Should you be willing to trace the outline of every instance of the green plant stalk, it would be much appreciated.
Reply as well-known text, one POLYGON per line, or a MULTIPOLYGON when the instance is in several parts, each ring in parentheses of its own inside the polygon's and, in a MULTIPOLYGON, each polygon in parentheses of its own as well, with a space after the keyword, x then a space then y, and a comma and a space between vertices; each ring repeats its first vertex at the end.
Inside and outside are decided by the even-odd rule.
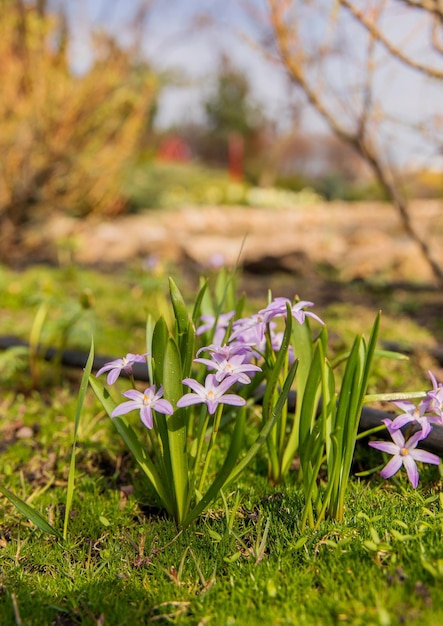
MULTIPOLYGON (((152 337, 150 341, 152 348, 152 355, 151 364, 153 372, 153 379, 158 387, 164 385, 164 378, 165 370, 164 366, 166 349, 170 336, 168 327, 164 318, 160 317, 157 321, 152 332, 152 337)), ((162 478, 166 483, 166 490, 170 495, 169 500, 171 504, 175 501, 175 488, 172 473, 169 435, 166 417, 160 417, 156 422, 156 429, 158 436, 162 457, 160 468, 160 474, 162 478)), ((174 507, 168 511, 174 517, 176 516, 172 512, 174 507)))
POLYGON ((342 521, 344 512, 344 503, 354 451, 360 417, 378 336, 380 321, 380 314, 378 314, 374 323, 367 347, 362 337, 357 337, 347 364, 340 393, 337 414, 336 432, 338 436, 337 461, 333 464, 334 486, 331 497, 331 504, 328 510, 328 516, 342 521))
POLYGON ((76 449, 79 425, 85 398, 88 386, 88 380, 91 374, 94 357, 94 344, 91 340, 91 347, 87 362, 82 377, 76 410, 72 448, 67 488, 63 534, 63 538, 66 539, 67 535, 69 518, 73 498, 75 482, 75 471, 76 449))
POLYGON ((347 431, 354 430, 354 426, 353 421, 355 417, 352 410, 354 404, 355 390, 358 385, 361 374, 360 349, 362 342, 362 337, 356 337, 347 362, 339 395, 333 434, 336 441, 336 446, 331 446, 328 467, 328 481, 331 481, 331 502, 328 513, 331 517, 336 519, 339 514, 340 492, 345 462, 347 431))
POLYGON ((222 488, 231 481, 234 471, 238 466, 236 463, 243 445, 246 411, 243 407, 239 412, 236 421, 229 448, 222 466, 218 472, 214 480, 193 509, 189 512, 182 525, 185 528, 191 524, 207 507, 210 503, 218 497, 222 488))
POLYGON ((302 405, 301 399, 304 398, 304 393, 313 355, 313 348, 311 331, 307 319, 304 324, 293 324, 292 335, 292 344, 295 354, 299 361, 299 365, 295 381, 295 388, 297 396, 299 400, 296 405, 293 418, 292 427, 287 440, 281 463, 281 473, 284 477, 288 472, 292 462, 299 448, 300 440, 300 425, 302 405))
POLYGON ((354 402, 352 407, 353 415, 352 425, 349 429, 346 444, 346 451, 343 469, 341 475, 341 480, 339 498, 338 519, 342 521, 344 512, 344 501, 347 490, 357 434, 360 417, 366 392, 379 332, 380 320, 380 312, 375 319, 367 348, 364 341, 362 341, 361 352, 361 364, 363 367, 362 377, 359 381, 360 384, 356 391, 354 402))
POLYGON ((212 454, 219 428, 222 414, 223 410, 223 405, 219 405, 216 411, 214 418, 212 430, 208 447, 205 457, 203 468, 201 473, 199 482, 198 487, 198 491, 202 492, 203 488, 206 478, 212 454))
MULTIPOLYGON (((209 422, 209 417, 210 417, 205 405, 201 407, 197 431, 193 445, 195 449, 195 453, 190 461, 190 465, 189 468, 191 473, 195 473, 200 463, 205 437, 209 422)), ((191 415, 188 419, 189 423, 195 420, 193 416, 194 412, 188 410, 191 415)), ((189 432, 193 433, 193 429, 189 428, 189 432)))
MULTIPOLYGON (((164 464, 171 469, 171 480, 174 488, 175 500, 175 518, 178 524, 182 523, 187 513, 186 507, 188 502, 189 484, 189 479, 187 449, 187 428, 186 417, 187 411, 175 408, 173 414, 167 417, 166 422, 169 446, 169 462, 164 464)), ((170 337, 167 342, 163 365, 163 381, 165 397, 176 407, 177 402, 183 393, 181 361, 178 347, 174 339, 170 337)))
MULTIPOLYGON (((287 371, 288 353, 289 345, 292 329, 292 317, 289 305, 287 305, 287 318, 285 332, 283 338, 282 344, 276 358, 272 349, 270 337, 267 337, 267 352, 266 356, 267 368, 270 369, 262 406, 262 422, 265 424, 273 419, 273 412, 275 401, 279 394, 279 389, 282 372, 287 371)), ((286 407, 282 405, 279 415, 279 419, 275 420, 275 424, 268 436, 267 441, 269 464, 269 472, 271 480, 275 483, 279 482, 282 478, 281 469, 281 463, 278 452, 278 436, 282 414, 286 407)))

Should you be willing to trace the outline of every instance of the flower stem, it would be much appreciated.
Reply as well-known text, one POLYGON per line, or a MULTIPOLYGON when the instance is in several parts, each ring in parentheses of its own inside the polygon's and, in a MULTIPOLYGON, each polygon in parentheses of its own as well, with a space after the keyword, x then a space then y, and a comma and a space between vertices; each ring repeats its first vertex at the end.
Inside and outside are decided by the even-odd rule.
POLYGON ((212 453, 219 427, 221 419, 223 409, 223 405, 219 405, 216 411, 211 435, 201 476, 199 482, 198 491, 202 492, 203 487, 206 477, 212 453))

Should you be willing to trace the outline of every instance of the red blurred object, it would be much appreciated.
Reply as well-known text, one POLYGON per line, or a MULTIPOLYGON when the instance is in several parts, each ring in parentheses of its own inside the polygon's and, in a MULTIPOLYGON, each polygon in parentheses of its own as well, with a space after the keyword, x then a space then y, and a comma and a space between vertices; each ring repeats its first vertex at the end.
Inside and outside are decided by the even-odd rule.
POLYGON ((163 161, 184 163, 190 161, 192 157, 191 150, 186 141, 181 137, 177 135, 170 135, 165 137, 161 143, 157 154, 158 158, 163 161))
POLYGON ((237 133, 231 133, 228 137, 228 168, 229 176, 232 181, 243 181, 244 140, 243 136, 237 133))

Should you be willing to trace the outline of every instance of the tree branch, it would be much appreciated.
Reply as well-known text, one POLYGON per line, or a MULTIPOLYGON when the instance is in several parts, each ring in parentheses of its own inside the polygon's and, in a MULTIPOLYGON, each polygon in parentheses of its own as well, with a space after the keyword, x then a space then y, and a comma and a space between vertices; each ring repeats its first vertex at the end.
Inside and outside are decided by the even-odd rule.
MULTIPOLYGON (((426 239, 421 237, 414 227, 409 214, 407 202, 401 193, 393 175, 384 163, 370 139, 364 131, 366 126, 360 123, 356 132, 352 132, 342 125, 337 118, 328 108, 323 98, 311 85, 304 70, 303 57, 292 53, 290 44, 291 35, 285 20, 285 14, 288 4, 286 0, 268 0, 271 23, 274 33, 281 60, 289 75, 290 79, 302 88, 310 103, 328 124, 332 131, 344 141, 351 145, 358 154, 368 163, 377 179, 398 212, 405 230, 421 251, 439 284, 443 287, 443 270, 433 256, 426 239)), ((362 116, 366 114, 363 108, 362 116)))
POLYGON ((431 66, 419 62, 408 56, 393 44, 382 32, 373 21, 368 18, 363 11, 356 8, 350 0, 339 0, 339 3, 349 11, 353 16, 368 32, 372 38, 382 44, 392 56, 413 69, 433 78, 443 79, 443 71, 431 66))

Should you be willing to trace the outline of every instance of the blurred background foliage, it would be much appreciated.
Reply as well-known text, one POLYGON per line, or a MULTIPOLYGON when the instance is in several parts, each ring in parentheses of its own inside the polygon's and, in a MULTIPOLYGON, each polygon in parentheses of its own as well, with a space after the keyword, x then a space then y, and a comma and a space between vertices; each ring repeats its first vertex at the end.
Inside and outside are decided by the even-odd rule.
MULTIPOLYGON (((11 262, 21 245, 23 228, 40 228, 52 213, 61 212, 78 217, 109 217, 131 211, 156 208, 172 208, 184 205, 227 204, 272 207, 340 199, 348 201, 385 200, 386 195, 358 154, 332 134, 313 134, 304 131, 294 115, 293 124, 284 129, 253 96, 248 76, 225 52, 220 54, 218 70, 209 77, 201 95, 202 119, 160 129, 155 124, 161 101, 162 90, 173 82, 186 83, 186 77, 156 69, 140 52, 140 39, 134 29, 131 45, 124 45, 107 31, 93 32, 92 63, 81 73, 73 71, 68 54, 72 36, 65 2, 47 4, 46 0, 3 0, 0 15, 0 56, 2 63, 2 86, 0 96, 0 261, 11 262)), ((442 174, 424 170, 407 178, 406 190, 410 197, 434 198, 443 196, 442 174)))
POLYGON ((0 13, 0 57, 2 61, 2 88, 0 92, 0 147, 2 155, 0 170, 0 249, 3 260, 9 259, 19 241, 20 229, 31 220, 35 221, 53 211, 63 210, 76 215, 114 215, 127 209, 127 199, 122 193, 121 184, 125 167, 136 157, 141 140, 148 130, 158 89, 156 76, 146 63, 136 63, 129 50, 123 51, 112 38, 103 34, 95 39, 95 57, 91 68, 82 76, 75 76, 68 66, 67 53, 69 31, 62 14, 57 16, 48 13, 42 2, 33 4, 15 0, 5 0, 0 13))

